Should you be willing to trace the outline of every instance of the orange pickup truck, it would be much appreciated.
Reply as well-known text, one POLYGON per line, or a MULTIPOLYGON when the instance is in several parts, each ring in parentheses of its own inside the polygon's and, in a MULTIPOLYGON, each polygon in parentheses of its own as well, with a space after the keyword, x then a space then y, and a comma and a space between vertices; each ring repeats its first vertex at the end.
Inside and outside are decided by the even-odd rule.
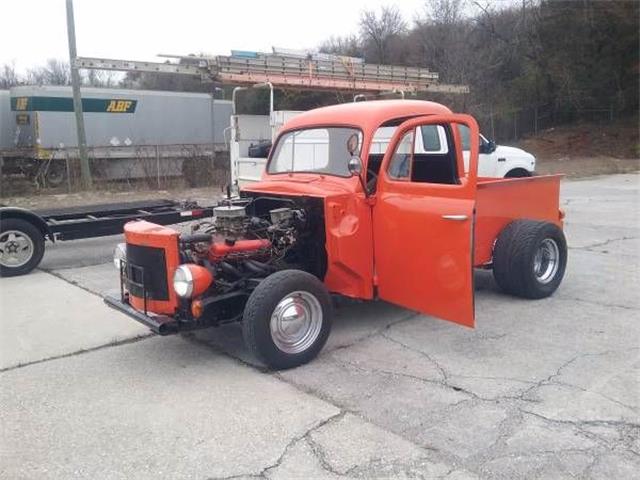
POLYGON ((558 195, 561 175, 505 179, 477 178, 479 126, 471 116, 452 113, 447 107, 433 102, 400 100, 363 102, 326 107, 303 113, 285 124, 272 149, 262 181, 244 188, 238 197, 229 196, 214 208, 214 220, 197 224, 189 235, 141 220, 124 225, 126 244, 118 245, 114 259, 121 276, 121 294, 107 297, 106 302, 162 335, 241 321, 246 344, 269 368, 288 368, 308 362, 318 354, 329 336, 332 314, 331 294, 369 300, 375 298, 470 327, 474 326, 474 268, 490 268, 503 291, 522 298, 537 299, 549 296, 557 289, 565 273, 567 250, 558 195), (415 151, 416 137, 438 131, 445 140, 435 152, 415 151), (459 129, 463 124, 471 130, 471 153, 466 174, 459 129), (392 139, 382 149, 373 142, 377 128, 396 127, 392 139))

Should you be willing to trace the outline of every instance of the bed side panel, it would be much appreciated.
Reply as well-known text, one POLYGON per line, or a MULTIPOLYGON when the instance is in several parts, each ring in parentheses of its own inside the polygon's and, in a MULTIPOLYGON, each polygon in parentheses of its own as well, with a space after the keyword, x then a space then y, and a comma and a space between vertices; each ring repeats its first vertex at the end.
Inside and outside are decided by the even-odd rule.
POLYGON ((528 219, 549 221, 556 224, 562 228, 562 221, 560 217, 559 204, 560 182, 562 175, 549 175, 523 178, 503 179, 479 179, 477 192, 474 259, 474 266, 480 266, 491 261, 494 242, 501 230, 510 222, 517 219, 528 219))

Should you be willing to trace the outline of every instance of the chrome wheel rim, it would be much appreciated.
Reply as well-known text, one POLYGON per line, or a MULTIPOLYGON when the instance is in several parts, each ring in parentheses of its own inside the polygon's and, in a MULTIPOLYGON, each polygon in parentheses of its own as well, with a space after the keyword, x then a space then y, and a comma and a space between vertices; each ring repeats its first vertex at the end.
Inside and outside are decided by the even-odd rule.
POLYGON ((318 338, 322 327, 323 313, 320 303, 316 297, 307 291, 295 291, 284 297, 277 305, 271 317, 270 324, 271 336, 276 346, 282 351, 289 354, 295 354, 303 352, 312 346, 318 338))
POLYGON ((546 238, 541 243, 534 257, 534 273, 538 282, 546 284, 552 281, 556 275, 559 267, 560 257, 560 251, 556 241, 550 238, 546 238))
POLYGON ((17 268, 22 266, 29 262, 33 255, 34 251, 34 245, 32 240, 23 232, 16 230, 8 230, 0 234, 0 265, 11 268, 17 268))

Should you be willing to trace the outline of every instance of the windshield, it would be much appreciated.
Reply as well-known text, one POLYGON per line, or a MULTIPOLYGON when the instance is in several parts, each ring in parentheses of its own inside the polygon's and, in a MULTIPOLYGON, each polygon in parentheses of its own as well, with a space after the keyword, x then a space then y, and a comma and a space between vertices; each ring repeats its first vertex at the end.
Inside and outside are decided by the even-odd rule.
POLYGON ((351 175, 348 169, 348 162, 354 156, 359 156, 362 144, 362 132, 354 128, 332 127, 299 130, 285 133, 279 139, 268 167, 268 173, 273 174, 291 172, 309 172, 347 177, 351 175))

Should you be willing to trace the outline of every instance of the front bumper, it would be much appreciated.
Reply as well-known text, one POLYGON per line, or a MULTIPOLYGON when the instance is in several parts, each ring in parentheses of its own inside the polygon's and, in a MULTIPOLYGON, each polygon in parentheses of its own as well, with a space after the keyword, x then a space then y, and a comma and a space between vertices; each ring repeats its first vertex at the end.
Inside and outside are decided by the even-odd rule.
POLYGON ((161 315, 157 315, 149 316, 135 309, 127 302, 126 297, 123 298, 119 295, 107 294, 103 301, 110 307, 125 314, 149 328, 155 333, 161 335, 167 335, 179 332, 179 324, 174 318, 161 315))

